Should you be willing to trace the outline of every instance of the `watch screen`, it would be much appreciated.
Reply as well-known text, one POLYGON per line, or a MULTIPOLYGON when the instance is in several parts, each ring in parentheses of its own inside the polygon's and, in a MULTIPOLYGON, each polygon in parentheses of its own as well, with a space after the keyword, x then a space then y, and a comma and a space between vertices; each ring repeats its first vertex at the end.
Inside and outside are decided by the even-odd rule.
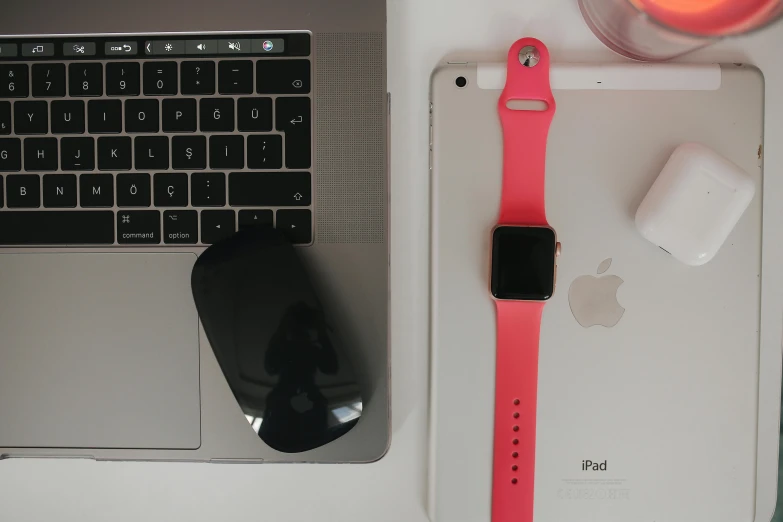
POLYGON ((552 296, 554 289, 554 270, 556 250, 556 240, 554 231, 548 228, 528 227, 496 227, 493 237, 491 292, 497 299, 508 300, 547 300, 552 296))

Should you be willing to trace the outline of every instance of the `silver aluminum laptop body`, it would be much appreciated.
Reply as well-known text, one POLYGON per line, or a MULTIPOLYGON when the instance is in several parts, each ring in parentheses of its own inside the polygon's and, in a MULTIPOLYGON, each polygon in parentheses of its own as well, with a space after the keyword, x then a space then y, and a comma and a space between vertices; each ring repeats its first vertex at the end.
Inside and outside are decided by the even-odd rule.
MULTIPOLYGON (((0 457, 84 457, 102 460, 157 460, 231 462, 372 462, 384 456, 390 442, 388 167, 387 136, 389 101, 386 89, 386 0, 242 0, 206 1, 141 0, 136 2, 13 0, 0 5, 0 44, 19 40, 17 63, 25 63, 22 43, 62 43, 61 37, 88 42, 96 38, 145 41, 213 39, 229 34, 258 43, 267 35, 309 34, 311 70, 312 130, 312 159, 311 172, 312 204, 301 205, 312 212, 312 241, 300 247, 321 298, 347 345, 346 355, 359 371, 366 396, 360 421, 347 435, 321 448, 295 455, 271 450, 257 435, 259 419, 247 418, 232 395, 199 322, 190 289, 191 267, 206 245, 160 244, 154 245, 120 244, 123 210, 115 204, 107 210, 116 213, 118 244, 86 247, 26 244, 0 247, 0 457)), ((5 184, 3 212, 19 211, 9 208, 9 191, 18 187, 5 184)), ((144 48, 126 61, 146 62, 144 48)), ((68 66, 70 59, 53 56, 39 63, 62 62, 68 66)), ((275 212, 282 227, 278 204, 258 206, 275 212)), ((183 210, 204 212, 191 202, 183 210)), ((50 212, 45 204, 28 212, 50 212)), ((172 60, 179 63, 194 58, 180 55, 172 60)), ((203 59, 220 63, 224 56, 203 59)), ((243 211, 225 204, 223 210, 243 211)), ((0 178, 15 174, 0 171, 0 178)))

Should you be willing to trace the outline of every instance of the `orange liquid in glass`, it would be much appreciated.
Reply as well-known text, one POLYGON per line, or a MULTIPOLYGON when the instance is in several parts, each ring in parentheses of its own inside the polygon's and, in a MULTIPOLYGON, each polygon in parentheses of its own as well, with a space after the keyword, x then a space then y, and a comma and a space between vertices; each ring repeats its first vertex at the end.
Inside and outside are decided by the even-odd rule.
POLYGON ((629 0, 638 8, 663 24, 678 30, 693 34, 716 36, 735 34, 751 30, 762 25, 782 10, 780 0, 629 0))

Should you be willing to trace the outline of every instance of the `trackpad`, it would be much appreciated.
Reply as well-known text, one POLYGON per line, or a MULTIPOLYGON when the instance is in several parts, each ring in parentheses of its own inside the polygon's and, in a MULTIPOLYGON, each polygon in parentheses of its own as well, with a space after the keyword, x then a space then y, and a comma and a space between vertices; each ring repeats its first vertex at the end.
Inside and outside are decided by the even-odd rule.
POLYGON ((199 346, 198 318, 190 288, 190 275, 197 256, 186 253, 146 254, 121 253, 53 254, 0 254, 0 447, 192 449, 200 447, 199 346))

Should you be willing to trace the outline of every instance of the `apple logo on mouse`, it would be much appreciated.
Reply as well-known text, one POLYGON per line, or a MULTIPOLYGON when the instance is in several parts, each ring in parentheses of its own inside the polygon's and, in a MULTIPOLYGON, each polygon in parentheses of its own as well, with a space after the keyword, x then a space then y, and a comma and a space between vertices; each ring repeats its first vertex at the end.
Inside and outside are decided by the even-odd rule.
POLYGON ((579 324, 585 328, 599 325, 607 328, 611 328, 618 324, 624 314, 625 310, 618 301, 617 296, 618 289, 625 281, 616 275, 601 276, 611 267, 612 259, 610 258, 603 261, 599 266, 597 272, 600 277, 589 275, 580 276, 574 280, 569 289, 569 303, 572 313, 579 324))
POLYGON ((298 389, 299 393, 291 398, 290 402, 291 406, 296 412, 301 414, 305 413, 309 411, 313 408, 314 404, 309 398, 306 392, 299 391, 298 389))

